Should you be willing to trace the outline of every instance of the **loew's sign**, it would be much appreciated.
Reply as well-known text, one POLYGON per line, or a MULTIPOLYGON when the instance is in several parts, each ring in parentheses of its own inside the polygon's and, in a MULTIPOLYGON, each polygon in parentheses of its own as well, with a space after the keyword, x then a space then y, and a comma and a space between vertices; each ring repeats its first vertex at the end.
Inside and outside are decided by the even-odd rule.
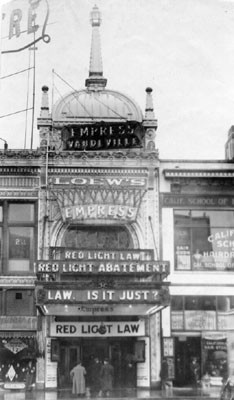
MULTIPOLYGON (((99 176, 89 176, 78 174, 75 176, 70 175, 64 176, 58 176, 54 177, 52 176, 48 179, 52 185, 65 187, 68 186, 83 187, 92 186, 90 187, 97 186, 103 188, 113 188, 111 187, 118 188, 124 187, 139 188, 146 188, 147 182, 146 178, 136 177, 127 177, 111 176, 107 177, 99 176)), ((72 175, 72 169, 71 172, 72 175)))
POLYGON ((15 0, 9 2, 2 7, 2 37, 1 50, 2 54, 7 53, 19 52, 42 40, 47 43, 50 41, 50 37, 45 33, 49 15, 49 6, 47 0, 15 0))
POLYGON ((102 337, 125 336, 141 336, 145 334, 145 325, 143 320, 139 321, 131 321, 107 322, 103 323, 99 322, 52 322, 50 326, 50 335, 54 337, 77 337, 75 336, 83 337, 102 337))

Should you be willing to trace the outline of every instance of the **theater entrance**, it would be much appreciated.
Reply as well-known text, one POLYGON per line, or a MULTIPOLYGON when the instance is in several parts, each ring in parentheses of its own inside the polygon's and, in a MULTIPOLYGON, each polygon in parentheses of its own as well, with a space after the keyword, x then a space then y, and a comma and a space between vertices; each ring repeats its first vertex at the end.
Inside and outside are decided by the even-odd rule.
POLYGON ((59 349, 60 355, 58 365, 58 387, 63 388, 71 388, 70 370, 76 365, 78 359, 81 359, 83 365, 86 369, 87 373, 86 382, 88 387, 90 382, 89 375, 92 363, 95 357, 98 357, 101 363, 107 358, 109 359, 114 368, 114 388, 131 388, 136 387, 136 365, 134 353, 136 338, 123 338, 115 340, 114 338, 105 338, 101 339, 84 339, 86 340, 78 339, 74 340, 68 339, 59 339, 59 349))

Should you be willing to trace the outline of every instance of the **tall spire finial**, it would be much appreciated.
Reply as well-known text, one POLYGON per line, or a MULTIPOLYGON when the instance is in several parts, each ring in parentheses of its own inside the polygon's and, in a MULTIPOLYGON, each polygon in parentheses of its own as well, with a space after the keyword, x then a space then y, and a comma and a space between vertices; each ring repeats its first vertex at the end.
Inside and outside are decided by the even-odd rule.
POLYGON ((101 44, 100 37, 99 28, 101 24, 101 14, 97 6, 95 5, 92 10, 90 14, 90 20, 92 27, 92 34, 91 51, 90 56, 89 77, 85 83, 86 87, 90 90, 101 90, 105 88, 107 81, 103 76, 102 58, 101 53, 101 44))
POLYGON ((145 119, 155 119, 153 103, 152 93, 152 89, 149 87, 147 87, 146 90, 146 102, 145 115, 145 119))
POLYGON ((41 111, 40 116, 44 118, 48 118, 49 114, 49 102, 48 93, 49 89, 45 84, 42 88, 42 94, 41 111))

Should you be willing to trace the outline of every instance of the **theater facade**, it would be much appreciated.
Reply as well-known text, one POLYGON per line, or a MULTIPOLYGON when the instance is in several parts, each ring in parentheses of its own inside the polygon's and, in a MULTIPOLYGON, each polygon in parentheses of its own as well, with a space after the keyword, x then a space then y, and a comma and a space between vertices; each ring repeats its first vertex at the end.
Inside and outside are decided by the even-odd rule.
MULTIPOLYGON (((114 368, 114 388, 135 387, 151 387, 159 384, 162 339, 161 310, 169 305, 169 262, 160 258, 159 236, 158 175, 159 163, 155 140, 157 124, 154 114, 151 88, 146 89, 146 107, 144 116, 135 101, 120 92, 107 89, 107 80, 103 75, 100 40, 101 15, 96 5, 91 12, 92 35, 89 74, 83 90, 72 92, 57 102, 51 113, 49 109, 49 90, 45 85, 42 89, 41 113, 38 122, 40 141, 40 150, 44 155, 44 162, 41 166, 41 186, 39 204, 38 258, 35 264, 36 281, 35 288, 37 309, 39 314, 41 334, 45 349, 45 358, 38 361, 37 380, 38 386, 65 388, 70 386, 70 371, 79 357, 88 371, 94 358, 109 358, 114 368)), ((89 385, 89 374, 87 374, 87 385, 89 385)))

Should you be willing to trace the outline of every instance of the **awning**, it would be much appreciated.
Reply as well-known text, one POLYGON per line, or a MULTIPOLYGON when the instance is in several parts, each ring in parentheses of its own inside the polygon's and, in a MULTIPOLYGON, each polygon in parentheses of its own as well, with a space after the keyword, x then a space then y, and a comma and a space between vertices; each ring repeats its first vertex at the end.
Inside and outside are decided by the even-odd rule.
POLYGON ((36 338, 36 332, 34 331, 0 331, 0 339, 3 338, 21 338, 32 338, 32 337, 36 338))
POLYGON ((38 306, 36 307, 40 307, 40 311, 43 315, 60 316, 110 316, 108 317, 117 316, 142 316, 151 315, 157 312, 166 307, 168 304, 161 305, 145 304, 129 304, 131 305, 123 304, 84 304, 73 305, 75 304, 67 304, 63 305, 59 304, 49 304, 38 306))
POLYGON ((35 333, 30 334, 27 332, 28 335, 26 337, 26 331, 22 336, 22 332, 16 332, 0 331, 0 353, 2 356, 8 354, 10 358, 15 357, 15 356, 21 360, 26 359, 35 359, 38 354, 38 345, 35 333))

